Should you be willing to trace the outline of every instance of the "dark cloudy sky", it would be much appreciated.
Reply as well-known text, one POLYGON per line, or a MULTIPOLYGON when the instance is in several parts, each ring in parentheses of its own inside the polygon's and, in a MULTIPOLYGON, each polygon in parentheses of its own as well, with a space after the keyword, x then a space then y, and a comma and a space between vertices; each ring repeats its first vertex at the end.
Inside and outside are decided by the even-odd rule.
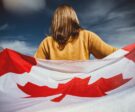
POLYGON ((92 31, 96 33, 106 42, 114 46, 119 47, 119 48, 124 46, 125 45, 135 42, 135 0, 0 0, 0 45, 4 48, 6 47, 14 49, 23 53, 33 55, 39 44, 43 39, 49 32, 50 22, 51 24, 51 18, 55 9, 57 8, 57 6, 64 3, 69 4, 74 8, 77 13, 79 20, 80 18, 80 23, 82 27, 92 31))

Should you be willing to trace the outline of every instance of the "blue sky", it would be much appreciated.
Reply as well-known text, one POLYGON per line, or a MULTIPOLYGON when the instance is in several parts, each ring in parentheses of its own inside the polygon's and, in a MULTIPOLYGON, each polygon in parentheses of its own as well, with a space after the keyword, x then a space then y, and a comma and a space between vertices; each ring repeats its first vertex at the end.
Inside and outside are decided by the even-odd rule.
POLYGON ((13 49, 26 54, 33 55, 37 48, 40 42, 44 39, 47 34, 49 34, 49 29, 51 22, 51 18, 55 9, 57 8, 57 6, 64 3, 69 4, 74 8, 77 13, 81 26, 86 29, 92 31, 96 33, 106 42, 114 46, 119 48, 131 43, 135 42, 135 8, 135 0, 1 0, 0 3, 0 46, 4 48, 8 47, 9 48, 13 49))

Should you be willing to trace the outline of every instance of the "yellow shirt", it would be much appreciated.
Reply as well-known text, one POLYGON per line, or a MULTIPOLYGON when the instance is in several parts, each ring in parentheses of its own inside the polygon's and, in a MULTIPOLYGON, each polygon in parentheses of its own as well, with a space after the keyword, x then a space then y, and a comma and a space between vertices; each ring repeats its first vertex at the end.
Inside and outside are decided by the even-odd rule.
POLYGON ((87 30, 81 30, 79 33, 78 38, 73 41, 72 42, 70 38, 69 40, 65 46, 63 50, 59 49, 59 45, 58 44, 51 36, 47 36, 41 43, 39 46, 38 50, 36 51, 35 56, 37 58, 43 59, 56 60, 89 60, 90 58, 90 54, 92 54, 97 58, 99 59, 104 57, 108 55, 117 50, 117 48, 115 48, 105 43, 99 36, 92 32, 87 30))

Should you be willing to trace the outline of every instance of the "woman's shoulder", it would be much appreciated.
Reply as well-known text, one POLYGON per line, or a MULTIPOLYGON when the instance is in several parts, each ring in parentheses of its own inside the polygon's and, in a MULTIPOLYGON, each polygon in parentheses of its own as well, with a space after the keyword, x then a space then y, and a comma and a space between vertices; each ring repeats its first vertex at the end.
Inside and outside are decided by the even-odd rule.
POLYGON ((95 41, 100 40, 100 37, 94 32, 90 30, 84 29, 80 31, 80 38, 84 40, 85 41, 91 41, 91 42, 95 41))
POLYGON ((94 34, 95 34, 93 31, 85 29, 81 29, 83 30, 80 30, 80 33, 89 35, 94 34))
POLYGON ((82 29, 80 32, 80 36, 84 39, 93 39, 95 36, 97 34, 93 32, 93 31, 85 29, 82 29))
POLYGON ((53 41, 53 37, 49 35, 45 36, 45 37, 42 42, 44 43, 53 41))

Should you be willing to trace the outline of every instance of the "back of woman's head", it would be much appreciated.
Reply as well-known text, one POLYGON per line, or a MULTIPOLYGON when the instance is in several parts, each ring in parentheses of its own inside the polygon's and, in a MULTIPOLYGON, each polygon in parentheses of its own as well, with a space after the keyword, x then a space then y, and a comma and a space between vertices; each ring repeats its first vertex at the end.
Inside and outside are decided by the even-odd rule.
POLYGON ((81 28, 79 24, 79 21, 75 11, 74 10, 71 6, 67 5, 60 5, 55 11, 52 19, 51 28, 51 34, 54 39, 60 44, 58 45, 65 45, 71 35, 72 38, 75 38, 79 33, 79 31, 81 28))

